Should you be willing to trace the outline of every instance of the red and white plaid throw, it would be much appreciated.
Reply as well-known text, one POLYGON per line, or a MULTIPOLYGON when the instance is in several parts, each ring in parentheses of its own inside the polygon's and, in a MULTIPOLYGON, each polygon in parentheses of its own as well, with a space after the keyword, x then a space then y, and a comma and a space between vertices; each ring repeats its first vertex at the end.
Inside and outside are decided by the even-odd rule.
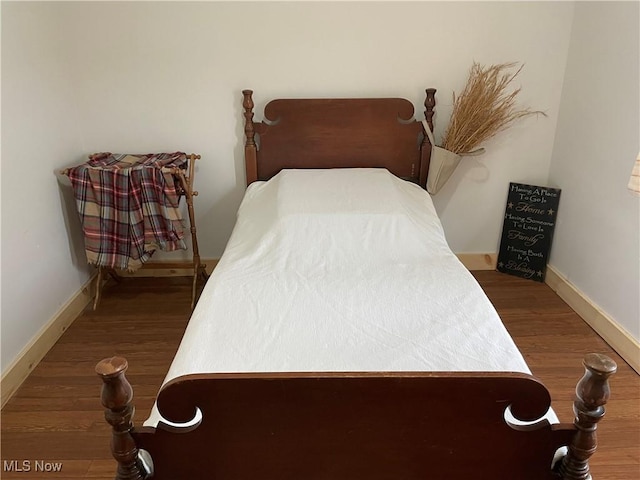
POLYGON ((157 248, 167 251, 187 248, 183 240, 184 227, 179 208, 179 199, 175 176, 163 167, 186 167, 187 160, 185 152, 139 155, 103 153, 92 155, 87 163, 69 169, 68 174, 72 184, 85 239, 85 246, 88 262, 97 266, 134 271, 150 258, 157 248))

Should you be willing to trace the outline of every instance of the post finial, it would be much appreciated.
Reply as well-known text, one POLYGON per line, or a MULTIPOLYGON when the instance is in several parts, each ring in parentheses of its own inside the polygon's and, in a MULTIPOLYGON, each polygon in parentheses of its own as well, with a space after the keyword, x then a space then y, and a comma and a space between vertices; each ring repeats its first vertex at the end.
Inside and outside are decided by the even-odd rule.
POLYGON ((252 97, 253 91, 246 88, 243 92, 243 104, 245 121, 244 130, 246 139, 245 146, 245 160, 246 178, 247 186, 258 179, 257 154, 257 148, 255 140, 255 128, 253 120, 254 112, 253 113, 254 103, 252 97))
POLYGON ((595 453, 597 446, 597 438, 596 434, 597 424, 603 417, 605 413, 605 406, 610 396, 609 378, 617 371, 617 364, 606 355, 598 354, 587 354, 584 359, 585 374, 576 386, 576 397, 573 408, 575 415, 574 424, 577 430, 560 467, 560 472, 564 480, 591 480, 589 458, 595 453))
POLYGON ((425 108, 425 118, 432 132, 434 128, 433 121, 435 103, 435 95, 437 90, 434 88, 428 88, 424 91, 426 92, 426 96, 424 104, 425 108))
POLYGON ((244 97, 243 102, 245 121, 245 125, 244 129, 246 137, 246 146, 250 146, 255 145, 255 133, 253 124, 253 120, 254 112, 253 114, 254 103, 252 97, 253 91, 248 89, 242 91, 244 97))
POLYGON ((132 403, 133 395, 133 390, 125 375, 128 365, 126 359, 119 357, 113 357, 101 360, 95 367, 96 373, 100 376, 103 382, 101 396, 102 404, 105 408, 105 419, 112 427, 112 439, 111 446, 112 454, 118 464, 115 480, 141 480, 145 478, 138 459, 138 449, 131 434, 133 427, 132 421, 134 410, 132 403))

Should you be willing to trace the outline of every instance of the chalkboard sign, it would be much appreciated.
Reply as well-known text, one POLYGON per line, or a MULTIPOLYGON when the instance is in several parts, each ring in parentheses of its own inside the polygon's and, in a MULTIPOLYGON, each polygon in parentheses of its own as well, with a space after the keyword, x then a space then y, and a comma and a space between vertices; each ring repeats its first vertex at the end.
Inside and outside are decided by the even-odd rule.
POLYGON ((537 281, 544 282, 547 262, 551 246, 561 191, 557 189, 514 183, 510 183, 508 196, 504 219, 497 269, 502 272, 537 281))

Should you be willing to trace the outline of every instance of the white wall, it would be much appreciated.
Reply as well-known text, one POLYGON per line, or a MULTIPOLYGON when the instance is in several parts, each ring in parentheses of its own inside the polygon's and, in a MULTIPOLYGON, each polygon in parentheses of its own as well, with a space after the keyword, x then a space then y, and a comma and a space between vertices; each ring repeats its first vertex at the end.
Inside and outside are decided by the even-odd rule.
POLYGON ((2 307, 2 372, 33 336, 88 279, 89 275, 82 249, 82 239, 78 234, 80 226, 74 211, 68 212, 70 189, 59 187, 53 170, 80 161, 85 150, 81 140, 76 98, 70 83, 71 73, 75 67, 70 64, 62 34, 64 26, 54 4, 14 4, 2 2, 2 307))
POLYGON ((154 3, 89 3, 65 5, 78 101, 82 107, 83 134, 89 150, 114 150, 190 149, 204 155, 196 184, 201 194, 196 204, 204 256, 219 256, 230 233, 245 184, 242 152, 241 89, 254 88, 257 117, 265 101, 280 96, 406 96, 419 107, 418 116, 422 116, 425 87, 438 87, 437 139, 449 118, 452 90, 461 90, 473 60, 487 64, 513 60, 527 63, 518 83, 523 87, 522 102, 547 111, 549 118, 528 119, 487 145, 489 152, 482 158, 468 161, 435 200, 454 251, 495 251, 509 180, 539 182, 547 180, 572 16, 573 6, 567 3, 340 3, 154 3))
POLYGON ((257 113, 269 99, 286 96, 402 96, 414 101, 421 119, 425 87, 437 87, 436 139, 440 138, 451 110, 451 90, 461 91, 473 60, 486 64, 517 60, 527 65, 518 79, 523 104, 548 112, 548 118, 527 119, 486 145, 488 152, 482 158, 466 160, 435 200, 452 248, 458 252, 496 252, 508 181, 547 182, 574 6, 565 2, 441 2, 310 3, 132 2, 2 3, 3 139, 2 268, 4 297, 2 317, 3 367, 87 278, 86 269, 77 261, 76 224, 66 219, 53 169, 78 162, 93 151, 141 152, 179 149, 202 154, 196 178, 199 240, 203 257, 219 257, 228 238, 244 188, 242 142, 241 89, 254 88, 257 113), (34 171, 28 179, 21 174, 27 166, 34 171))
POLYGON ((626 189, 634 161, 640 149, 640 4, 636 2, 579 2, 576 7, 550 175, 550 182, 562 188, 558 219, 550 263, 636 338, 640 340, 640 200, 626 189))

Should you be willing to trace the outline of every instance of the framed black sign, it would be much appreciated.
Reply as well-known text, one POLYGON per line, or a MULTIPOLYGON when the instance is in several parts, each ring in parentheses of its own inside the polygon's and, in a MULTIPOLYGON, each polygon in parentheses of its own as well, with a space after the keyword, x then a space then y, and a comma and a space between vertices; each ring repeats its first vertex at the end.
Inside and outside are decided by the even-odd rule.
POLYGON ((561 190, 552 188, 515 183, 510 183, 497 264, 498 271, 541 282, 545 280, 546 268, 554 231, 561 190))

